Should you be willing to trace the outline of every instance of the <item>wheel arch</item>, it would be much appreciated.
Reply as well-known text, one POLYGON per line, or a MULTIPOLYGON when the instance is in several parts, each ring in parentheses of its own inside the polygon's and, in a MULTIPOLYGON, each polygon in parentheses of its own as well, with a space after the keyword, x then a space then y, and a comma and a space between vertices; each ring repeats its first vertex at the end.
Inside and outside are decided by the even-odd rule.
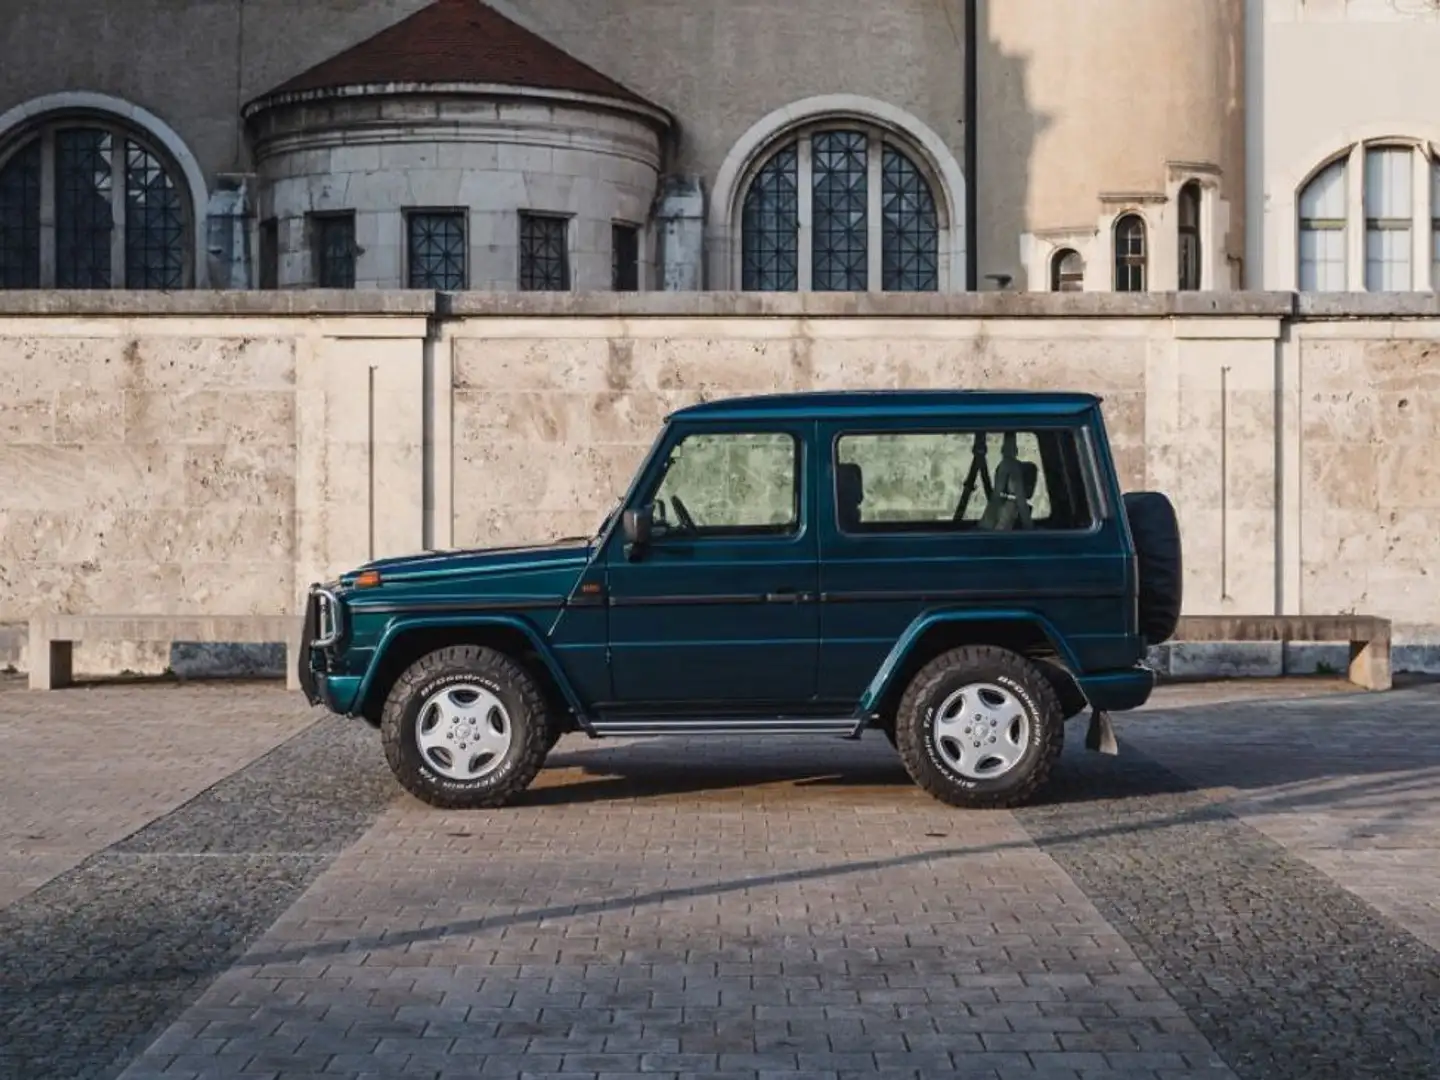
POLYGON ((1034 611, 1003 611, 934 612, 918 617, 897 641, 868 686, 860 703, 861 715, 891 716, 911 679, 931 659, 954 648, 969 645, 993 645, 1037 661, 1059 699, 1066 719, 1079 713, 1088 702, 1073 674, 1078 663, 1064 638, 1049 620, 1034 611))
POLYGON ((559 716, 569 712, 579 717, 583 710, 562 668, 537 629, 520 618, 504 616, 465 617, 421 617, 397 619, 386 628, 358 691, 354 711, 372 726, 378 727, 384 703, 396 680, 412 663, 433 650, 456 645, 474 645, 494 648, 521 664, 533 676, 559 716))

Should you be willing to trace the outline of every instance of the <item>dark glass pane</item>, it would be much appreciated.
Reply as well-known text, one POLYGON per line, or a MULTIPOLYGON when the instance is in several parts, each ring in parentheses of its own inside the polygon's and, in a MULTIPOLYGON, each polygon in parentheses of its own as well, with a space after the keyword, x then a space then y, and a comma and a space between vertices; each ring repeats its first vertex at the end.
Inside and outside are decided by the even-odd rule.
POLYGON ((408 218, 409 260, 408 280, 410 288, 456 291, 465 289, 465 241, 464 214, 455 212, 412 213, 408 218))
POLYGON ((268 219, 261 223, 259 242, 260 246, 259 259, 259 288, 272 291, 278 287, 279 246, 278 239, 278 220, 268 219))
POLYGON ((639 291, 639 233, 636 227, 623 225, 612 225, 612 288, 616 291, 639 291))
POLYGON ((568 220, 561 217, 521 214, 521 289, 532 291, 569 291, 568 242, 568 220))
POLYGON ((796 143, 777 152, 757 174, 747 190, 742 209, 742 289, 748 291, 793 291, 798 289, 798 156, 796 143))
POLYGON ((41 141, 35 139, 14 154, 0 171, 0 289, 31 289, 40 287, 40 209, 41 141))
POLYGON ((322 288, 350 289, 354 287, 356 270, 355 223, 353 215, 320 216, 316 221, 316 253, 318 261, 317 284, 322 288))
POLYGON ((1144 222, 1136 216, 1130 215, 1120 219, 1115 228, 1116 291, 1145 291, 1146 236, 1144 222))
POLYGON ((939 237, 938 220, 933 192, 923 175, 908 157, 894 148, 885 146, 882 159, 882 288, 887 291, 938 291, 939 237))
POLYGON ((1080 255, 1072 249, 1061 249, 1052 258, 1051 285, 1052 291, 1083 291, 1084 265, 1080 255))
POLYGON ((867 136, 857 132, 825 132, 815 136, 812 143, 813 193, 813 241, 812 288, 817 291, 864 291, 868 288, 867 215, 867 136))
POLYGON ((126 212, 125 217, 126 287, 133 289, 177 289, 183 287, 185 260, 185 216, 179 190, 156 156, 134 142, 126 141, 126 212))
POLYGON ((1201 250, 1199 230, 1200 212, 1200 187, 1196 182, 1189 182, 1181 189, 1179 197, 1179 289, 1186 291, 1198 290, 1200 286, 1201 250))
POLYGON ((67 129, 56 132, 56 285, 60 288, 111 288, 111 240, 113 229, 112 196, 114 179, 111 164, 113 141, 110 133, 95 129, 67 129))

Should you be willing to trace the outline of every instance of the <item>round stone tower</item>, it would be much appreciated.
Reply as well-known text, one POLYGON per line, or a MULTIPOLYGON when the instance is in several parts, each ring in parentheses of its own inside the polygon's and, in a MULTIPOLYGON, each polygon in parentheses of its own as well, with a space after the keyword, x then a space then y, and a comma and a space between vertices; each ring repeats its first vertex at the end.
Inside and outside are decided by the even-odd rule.
POLYGON ((992 275, 1011 275, 1011 288, 1152 291, 1231 288, 1241 285, 1244 175, 1243 0, 981 0, 978 39, 979 288, 994 288, 992 275))

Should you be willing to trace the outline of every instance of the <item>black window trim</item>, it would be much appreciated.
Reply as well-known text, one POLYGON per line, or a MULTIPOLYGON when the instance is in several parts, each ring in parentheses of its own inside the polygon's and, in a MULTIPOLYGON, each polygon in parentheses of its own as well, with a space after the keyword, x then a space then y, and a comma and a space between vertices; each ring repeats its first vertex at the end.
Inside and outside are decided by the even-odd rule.
POLYGON ((1106 500, 1095 500, 1100 485, 1098 469, 1089 435, 1090 424, 1087 418, 1079 416, 1074 418, 1044 417, 1019 422, 997 419, 994 423, 969 421, 959 423, 935 420, 892 427, 874 425, 835 427, 831 439, 829 458, 829 482, 830 512, 827 518, 837 535, 851 541, 904 538, 991 539, 998 537, 1092 537, 1104 527, 1107 517, 1100 512, 1106 500), (952 528, 953 522, 921 522, 898 529, 888 522, 858 531, 847 530, 840 521, 838 484, 839 444, 842 438, 872 435, 973 435, 979 433, 1002 433, 1007 430, 1022 432, 1057 431, 1072 433, 1076 459, 1090 523, 1082 529, 1039 528, 1008 531, 952 528))

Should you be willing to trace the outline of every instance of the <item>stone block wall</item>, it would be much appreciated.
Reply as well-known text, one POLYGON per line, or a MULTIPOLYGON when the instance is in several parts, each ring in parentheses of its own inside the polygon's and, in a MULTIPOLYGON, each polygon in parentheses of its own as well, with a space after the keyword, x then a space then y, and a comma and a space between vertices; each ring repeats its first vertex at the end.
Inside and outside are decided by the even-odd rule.
MULTIPOLYGON (((357 294, 286 292, 171 296, 0 294, 0 625, 21 623, 34 611, 245 613, 295 611, 306 584, 379 555, 589 534, 622 491, 669 411, 706 398, 787 390, 961 386, 1085 390, 1101 394, 1124 486, 1166 490, 1178 505, 1186 544, 1187 613, 1369 612, 1396 620, 1398 653, 1434 665, 1439 637, 1440 416, 1431 400, 1440 384, 1440 305, 1423 299, 1297 298, 1287 294, 850 296, 357 294)), ((158 670, 201 653, 133 648, 80 652, 80 670, 158 670)), ((23 633, 0 634, 0 664, 23 666, 23 633)))

